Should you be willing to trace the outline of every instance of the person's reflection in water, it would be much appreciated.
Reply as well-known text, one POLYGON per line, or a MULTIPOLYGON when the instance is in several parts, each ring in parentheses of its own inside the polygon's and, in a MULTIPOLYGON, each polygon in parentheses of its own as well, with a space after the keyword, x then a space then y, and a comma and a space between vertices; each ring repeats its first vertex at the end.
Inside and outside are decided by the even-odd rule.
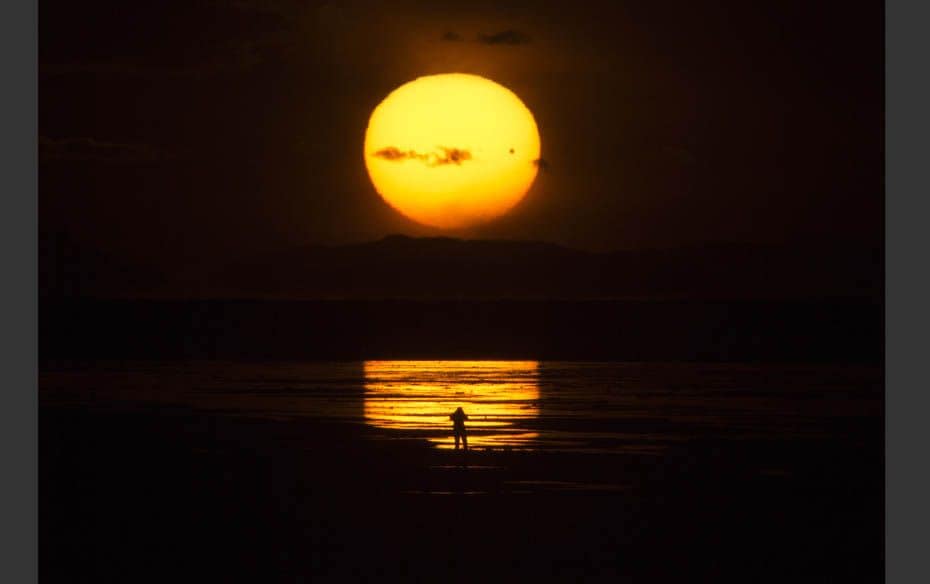
POLYGON ((459 442, 461 438, 465 452, 468 450, 467 435, 464 422, 468 419, 468 417, 463 410, 462 407, 458 407, 449 417, 453 422, 453 428, 455 444, 455 449, 459 449, 459 442))

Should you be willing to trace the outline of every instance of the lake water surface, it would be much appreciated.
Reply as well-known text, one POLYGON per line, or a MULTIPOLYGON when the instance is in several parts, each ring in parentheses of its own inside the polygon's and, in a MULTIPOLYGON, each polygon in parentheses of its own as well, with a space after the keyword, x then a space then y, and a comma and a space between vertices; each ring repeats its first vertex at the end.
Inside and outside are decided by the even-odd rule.
POLYGON ((519 361, 368 361, 327 363, 309 362, 269 363, 213 362, 110 362, 40 373, 40 403, 107 409, 150 409, 183 407, 219 415, 262 417, 268 419, 319 418, 365 425, 376 440, 425 440, 439 448, 452 447, 450 414, 460 405, 468 415, 469 443, 472 448, 653 453, 695 436, 734 439, 775 439, 814 438, 840 432, 857 420, 882 418, 881 369, 861 366, 679 363, 591 363, 519 361))

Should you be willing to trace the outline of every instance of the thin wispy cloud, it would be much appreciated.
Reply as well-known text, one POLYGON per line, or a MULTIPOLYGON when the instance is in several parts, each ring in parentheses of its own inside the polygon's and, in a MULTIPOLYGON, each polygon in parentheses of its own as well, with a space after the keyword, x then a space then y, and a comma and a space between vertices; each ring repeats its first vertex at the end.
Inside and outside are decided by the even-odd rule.
POLYGON ((515 46, 528 44, 532 41, 532 37, 528 34, 522 31, 514 29, 508 29, 497 32, 489 33, 478 33, 474 38, 469 41, 461 34, 455 31, 446 31, 440 37, 440 41, 445 42, 455 43, 464 42, 472 42, 487 45, 510 46, 515 46))
POLYGON ((445 42, 463 42, 465 37, 453 31, 447 31, 441 36, 441 40, 445 42))

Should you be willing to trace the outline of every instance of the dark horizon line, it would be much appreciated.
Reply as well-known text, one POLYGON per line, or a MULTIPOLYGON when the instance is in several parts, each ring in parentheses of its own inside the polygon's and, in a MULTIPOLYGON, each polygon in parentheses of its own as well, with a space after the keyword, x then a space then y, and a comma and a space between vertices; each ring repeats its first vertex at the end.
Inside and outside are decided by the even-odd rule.
POLYGON ((156 295, 146 296, 63 295, 41 294, 37 296, 40 302, 61 303, 89 303, 216 304, 282 303, 303 304, 409 304, 423 305, 474 304, 510 304, 533 305, 539 304, 574 305, 609 304, 728 305, 732 306, 769 304, 786 305, 804 305, 845 303, 862 304, 883 304, 883 295, 869 294, 844 294, 802 295, 782 297, 776 296, 714 296, 710 295, 618 296, 563 297, 545 296, 489 296, 485 297, 467 296, 458 297, 446 296, 329 296, 230 296, 208 295, 200 296, 156 295))
MULTIPOLYGON (((856 238, 840 239, 833 237, 806 238, 788 242, 747 241, 732 239, 707 239, 664 245, 655 245, 600 248, 568 244, 550 239, 463 236, 459 235, 411 235, 397 231, 378 237, 338 243, 315 241, 300 243, 282 243, 269 248, 242 254, 238 257, 238 261, 258 258, 301 249, 346 249, 400 241, 409 242, 516 245, 537 245, 582 254, 602 256, 632 253, 660 253, 706 249, 720 250, 725 249, 782 250, 788 251, 833 250, 841 248, 866 249, 874 251, 884 251, 886 244, 884 235, 877 238, 856 238)), ((38 233, 37 242, 40 251, 42 242, 59 239, 103 253, 129 260, 125 255, 112 248, 93 244, 62 229, 38 233)), ((153 263, 151 259, 142 261, 137 258, 132 262, 140 265, 153 263)))
POLYGON ((667 245, 631 246, 599 249, 563 243, 548 239, 461 236, 453 235, 414 235, 398 232, 374 238, 341 243, 309 242, 283 246, 279 249, 320 248, 328 249, 354 247, 394 241, 423 242, 442 242, 492 244, 516 244, 543 245, 587 254, 606 255, 620 253, 662 252, 710 248, 718 249, 727 248, 746 248, 791 250, 808 248, 827 249, 853 246, 863 248, 885 248, 885 237, 865 240, 859 239, 838 239, 834 237, 810 238, 787 242, 744 241, 733 239, 706 239, 667 245))

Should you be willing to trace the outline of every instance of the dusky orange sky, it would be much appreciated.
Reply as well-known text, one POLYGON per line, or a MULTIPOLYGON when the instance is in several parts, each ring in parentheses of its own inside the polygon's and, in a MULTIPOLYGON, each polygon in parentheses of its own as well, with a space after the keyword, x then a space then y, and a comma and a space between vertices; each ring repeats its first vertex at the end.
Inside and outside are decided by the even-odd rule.
POLYGON ((715 241, 785 244, 881 240, 883 219, 883 3, 739 2, 495 2, 443 3, 351 1, 343 2, 140 2, 48 0, 39 9, 40 226, 43 236, 62 235, 91 249, 169 268, 215 263, 294 245, 361 242, 393 233, 434 236, 438 231, 412 223, 386 205, 372 189, 360 149, 370 112, 392 89, 420 75, 456 71, 484 75, 514 90, 535 114, 542 140, 545 168, 524 200, 510 214, 479 229, 454 235, 549 241, 590 250, 667 247, 715 241))

